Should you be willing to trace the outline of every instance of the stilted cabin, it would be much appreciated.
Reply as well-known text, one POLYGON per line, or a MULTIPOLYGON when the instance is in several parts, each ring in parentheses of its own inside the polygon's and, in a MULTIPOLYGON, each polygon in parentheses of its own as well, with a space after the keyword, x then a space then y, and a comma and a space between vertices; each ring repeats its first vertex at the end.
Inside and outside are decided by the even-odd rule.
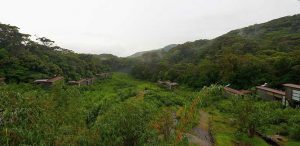
POLYGON ((112 76, 112 74, 110 73, 99 73, 101 74, 96 74, 96 76, 97 78, 102 80, 111 78, 112 76))
POLYGON ((285 95, 286 99, 289 103, 291 106, 296 107, 300 107, 300 85, 292 84, 283 84, 283 85, 285 88, 285 95))
POLYGON ((287 105, 288 104, 286 99, 285 96, 285 92, 283 91, 270 88, 262 86, 257 86, 256 88, 257 94, 260 97, 265 100, 272 100, 281 101, 283 105, 287 105))
POLYGON ((228 87, 224 87, 224 92, 225 90, 224 95, 224 96, 229 97, 230 96, 237 95, 242 96, 247 94, 251 94, 252 92, 248 90, 238 90, 228 87))
POLYGON ((71 85, 75 85, 79 86, 86 85, 91 85, 95 82, 95 78, 87 78, 85 79, 81 79, 77 81, 69 81, 68 84, 71 85))
POLYGON ((88 78, 89 85, 94 84, 96 82, 96 78, 94 77, 90 78, 88 78))
POLYGON ((88 85, 88 81, 85 79, 81 79, 77 81, 69 81, 68 84, 71 85, 81 86, 84 85, 88 85))
POLYGON ((179 84, 175 82, 167 81, 162 81, 160 80, 159 79, 158 84, 163 86, 171 90, 177 87, 179 84))
POLYGON ((62 83, 63 83, 64 79, 64 78, 60 76, 56 76, 58 77, 54 77, 49 79, 39 79, 34 81, 35 84, 43 85, 47 86, 51 86, 55 84, 62 83))
POLYGON ((0 77, 0 85, 5 85, 5 78, 4 77, 0 77))

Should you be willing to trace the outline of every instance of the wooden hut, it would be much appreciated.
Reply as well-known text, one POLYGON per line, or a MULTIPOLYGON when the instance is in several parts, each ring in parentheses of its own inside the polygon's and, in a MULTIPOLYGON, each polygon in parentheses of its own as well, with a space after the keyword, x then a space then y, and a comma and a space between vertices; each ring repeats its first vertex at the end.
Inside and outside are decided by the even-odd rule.
POLYGON ((285 96, 285 92, 283 91, 270 88, 262 86, 258 86, 256 87, 257 95, 261 98, 265 100, 272 100, 281 101, 283 105, 287 105, 288 104, 286 99, 285 96))
POLYGON ((88 85, 91 85, 95 83, 96 79, 97 78, 93 77, 91 78, 87 78, 88 82, 88 85))
POLYGON ((86 79, 81 79, 77 81, 69 81, 68 84, 73 85, 81 86, 84 85, 91 85, 95 82, 96 78, 84 78, 86 79))
POLYGON ((60 76, 58 76, 48 79, 39 79, 34 81, 34 83, 41 85, 50 86, 55 85, 53 84, 63 83, 63 80, 64 78, 60 76))
POLYGON ((171 90, 177 87, 179 84, 175 82, 167 81, 163 81, 159 80, 158 83, 159 84, 171 90))
POLYGON ((295 107, 299 107, 300 105, 300 85, 292 84, 283 84, 283 85, 285 88, 285 97, 287 101, 288 101, 291 106, 295 107))
POLYGON ((78 85, 76 86, 88 85, 88 83, 87 79, 81 79, 77 81, 69 81, 68 84, 71 85, 78 85))
POLYGON ((112 74, 110 73, 99 73, 101 74, 96 74, 96 76, 97 78, 102 80, 105 79, 111 78, 112 74))

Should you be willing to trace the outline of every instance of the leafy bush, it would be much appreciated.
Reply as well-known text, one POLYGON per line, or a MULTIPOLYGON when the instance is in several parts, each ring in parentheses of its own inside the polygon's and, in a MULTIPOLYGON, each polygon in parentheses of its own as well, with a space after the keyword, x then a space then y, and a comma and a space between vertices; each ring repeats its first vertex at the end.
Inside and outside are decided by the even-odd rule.
POLYGON ((140 144, 146 142, 147 138, 148 138, 147 127, 152 117, 152 115, 155 109, 151 104, 146 103, 142 101, 134 100, 128 100, 121 104, 118 104, 114 106, 107 112, 103 115, 98 118, 94 127, 99 133, 99 143, 104 146, 109 145, 131 145, 140 144))

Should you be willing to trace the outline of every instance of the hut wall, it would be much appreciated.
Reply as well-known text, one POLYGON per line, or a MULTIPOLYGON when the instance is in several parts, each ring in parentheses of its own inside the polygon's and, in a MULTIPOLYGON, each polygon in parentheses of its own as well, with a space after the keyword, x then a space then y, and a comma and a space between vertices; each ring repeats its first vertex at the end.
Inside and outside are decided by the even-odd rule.
POLYGON ((265 100, 273 100, 274 98, 273 94, 271 92, 260 89, 257 89, 257 93, 259 96, 260 97, 265 100))
POLYGON ((236 96, 239 94, 235 94, 231 92, 225 90, 223 93, 224 98, 225 97, 229 97, 236 96))

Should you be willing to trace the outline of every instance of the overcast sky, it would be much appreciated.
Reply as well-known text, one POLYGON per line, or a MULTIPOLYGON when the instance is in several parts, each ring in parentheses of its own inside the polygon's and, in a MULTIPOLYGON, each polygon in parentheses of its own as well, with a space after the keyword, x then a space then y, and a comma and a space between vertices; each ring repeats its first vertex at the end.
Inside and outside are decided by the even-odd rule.
POLYGON ((276 18, 300 13, 300 0, 0 0, 0 22, 17 26, 20 28, 21 32, 48 38, 55 41, 57 45, 73 50, 79 53, 91 53, 95 54, 106 53, 110 53, 120 56, 127 56, 139 51, 155 49, 160 48, 169 44, 182 43, 199 39, 210 39, 216 37, 234 29, 240 28, 257 23, 265 22, 276 18))

